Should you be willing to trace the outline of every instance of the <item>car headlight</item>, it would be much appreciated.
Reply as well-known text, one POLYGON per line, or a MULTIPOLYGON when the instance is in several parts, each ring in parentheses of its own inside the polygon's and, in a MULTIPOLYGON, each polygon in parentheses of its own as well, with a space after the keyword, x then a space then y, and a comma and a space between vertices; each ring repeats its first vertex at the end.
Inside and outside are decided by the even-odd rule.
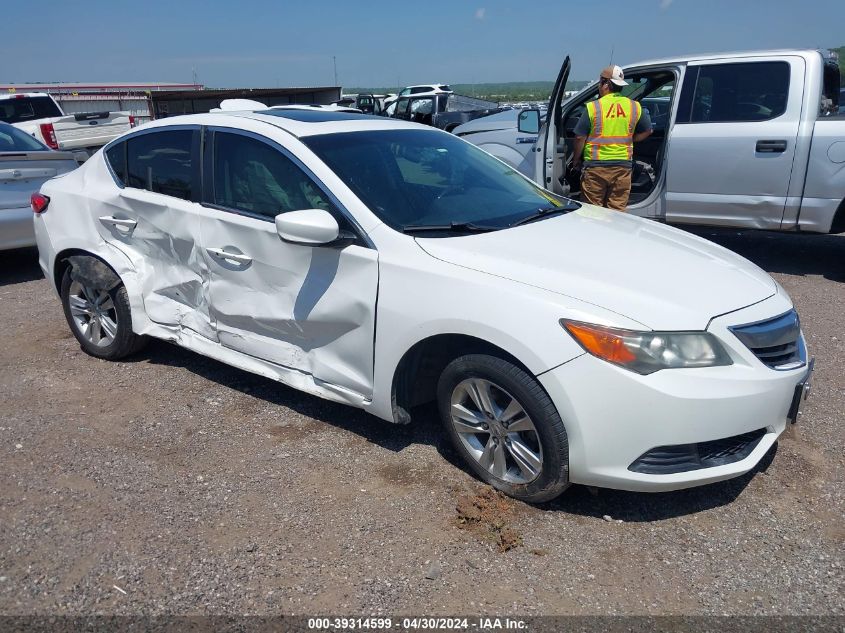
POLYGON ((560 323, 587 352, 604 360, 641 374, 650 374, 662 369, 677 368, 693 368, 732 365, 732 361, 724 348, 712 334, 705 332, 675 332, 633 331, 562 319, 560 323))

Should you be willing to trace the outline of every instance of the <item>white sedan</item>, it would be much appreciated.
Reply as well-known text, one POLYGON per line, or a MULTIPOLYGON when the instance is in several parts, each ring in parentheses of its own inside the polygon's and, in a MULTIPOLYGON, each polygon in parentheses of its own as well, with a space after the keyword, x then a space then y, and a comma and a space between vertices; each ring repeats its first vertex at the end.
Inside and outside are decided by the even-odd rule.
POLYGON ((710 242, 658 223, 559 198, 467 142, 435 129, 389 119, 309 109, 272 109, 182 116, 154 122, 116 139, 75 172, 43 185, 34 218, 41 266, 59 293, 70 328, 86 353, 113 360, 137 351, 147 337, 157 337, 318 396, 362 408, 389 422, 411 424, 420 404, 436 400, 446 432, 469 467, 483 480, 518 499, 534 502, 555 498, 571 483, 649 491, 670 490, 726 479, 750 471, 794 418, 812 370, 796 313, 783 288, 750 262, 710 242))

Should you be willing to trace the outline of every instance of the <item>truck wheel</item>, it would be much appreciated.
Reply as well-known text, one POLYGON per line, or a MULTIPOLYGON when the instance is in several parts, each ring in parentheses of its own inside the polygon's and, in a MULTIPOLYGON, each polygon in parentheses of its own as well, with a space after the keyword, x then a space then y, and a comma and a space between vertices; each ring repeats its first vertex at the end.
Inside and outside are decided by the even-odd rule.
POLYGON ((146 342, 146 338, 135 334, 132 330, 131 312, 125 287, 121 284, 108 290, 73 279, 70 266, 63 276, 60 293, 64 312, 72 332, 83 350, 91 356, 108 360, 117 360, 140 350, 146 342))
POLYGON ((528 502, 544 502, 559 496, 568 487, 568 439, 563 423, 553 403, 538 382, 521 368, 503 359, 488 355, 474 354, 461 357, 451 362, 442 373, 438 383, 437 398, 440 416, 455 447, 478 477, 509 496, 528 502))

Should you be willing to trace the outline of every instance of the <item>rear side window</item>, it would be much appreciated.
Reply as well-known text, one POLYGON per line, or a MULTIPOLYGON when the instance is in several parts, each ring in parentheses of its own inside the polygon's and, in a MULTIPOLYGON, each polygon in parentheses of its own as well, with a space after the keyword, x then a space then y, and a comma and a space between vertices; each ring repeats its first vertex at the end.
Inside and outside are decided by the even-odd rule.
POLYGON ((677 123, 734 122, 766 121, 781 116, 786 110, 788 97, 790 68, 788 62, 751 62, 707 65, 689 69, 684 85, 684 94, 677 123))
POLYGON ((105 153, 107 161, 114 174, 121 184, 126 184, 126 142, 121 142, 110 147, 105 153))
POLYGON ((44 151, 53 151, 36 139, 17 128, 7 125, 0 124, 0 152, 21 152, 44 151))
POLYGON ((216 132, 214 152, 214 183, 213 200, 216 205, 269 218, 284 212, 315 208, 330 210, 330 202, 315 183, 290 159, 277 149, 259 140, 238 134, 216 132))
POLYGON ((30 121, 45 118, 58 117, 63 115, 60 110, 51 98, 47 96, 41 97, 13 97, 9 99, 0 100, 0 120, 9 123, 16 123, 30 121))
POLYGON ((126 152, 127 162, 126 185, 130 187, 147 190, 187 200, 192 200, 192 152, 193 130, 168 130, 139 135, 128 139, 126 152))

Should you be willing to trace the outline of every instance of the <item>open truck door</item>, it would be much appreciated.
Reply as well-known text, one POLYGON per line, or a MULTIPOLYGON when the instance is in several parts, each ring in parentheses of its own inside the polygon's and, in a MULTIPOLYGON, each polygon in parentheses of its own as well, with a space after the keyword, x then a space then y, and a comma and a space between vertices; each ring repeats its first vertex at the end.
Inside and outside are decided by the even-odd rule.
POLYGON ((571 65, 568 55, 562 65, 550 97, 545 126, 540 129, 535 154, 535 181, 544 188, 559 194, 566 194, 568 189, 563 178, 566 166, 565 147, 562 136, 562 105, 565 95, 565 90, 571 65))

